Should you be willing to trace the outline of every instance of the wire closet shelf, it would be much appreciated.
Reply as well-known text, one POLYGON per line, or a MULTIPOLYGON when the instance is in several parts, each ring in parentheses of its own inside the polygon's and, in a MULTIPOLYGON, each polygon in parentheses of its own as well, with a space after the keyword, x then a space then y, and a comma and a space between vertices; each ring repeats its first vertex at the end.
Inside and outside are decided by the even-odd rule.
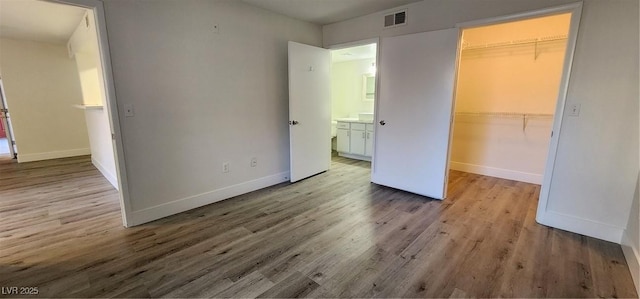
POLYGON ((527 45, 533 45, 541 43, 548 43, 562 41, 567 41, 567 35, 554 35, 552 36, 547 36, 535 38, 515 40, 501 42, 491 43, 478 44, 474 44, 464 41, 462 43, 462 51, 469 50, 488 49, 493 48, 514 46, 527 45))
POLYGON ((522 119, 522 128, 523 132, 525 131, 529 120, 534 118, 539 119, 553 119, 554 114, 535 113, 515 112, 456 112, 455 115, 456 117, 460 116, 483 117, 508 118, 522 119))

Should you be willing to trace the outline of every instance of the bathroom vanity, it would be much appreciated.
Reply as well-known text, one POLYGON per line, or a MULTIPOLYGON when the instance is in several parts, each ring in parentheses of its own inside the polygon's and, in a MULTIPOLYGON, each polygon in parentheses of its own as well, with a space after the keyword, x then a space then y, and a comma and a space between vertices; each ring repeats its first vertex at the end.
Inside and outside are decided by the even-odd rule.
POLYGON ((337 151, 340 156, 355 159, 371 161, 373 146, 373 138, 374 126, 372 120, 363 120, 355 118, 351 119, 345 118, 343 119, 337 119, 336 129, 337 145, 337 151))

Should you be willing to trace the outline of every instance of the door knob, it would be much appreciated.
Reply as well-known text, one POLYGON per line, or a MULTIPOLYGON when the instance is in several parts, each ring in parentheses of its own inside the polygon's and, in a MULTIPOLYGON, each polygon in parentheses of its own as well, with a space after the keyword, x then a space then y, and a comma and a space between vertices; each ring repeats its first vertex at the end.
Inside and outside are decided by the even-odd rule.
POLYGON ((299 122, 295 120, 293 120, 288 122, 290 123, 288 124, 293 125, 297 125, 299 122))
POLYGON ((378 123, 380 123, 380 125, 384 126, 386 123, 384 120, 382 120, 378 123))

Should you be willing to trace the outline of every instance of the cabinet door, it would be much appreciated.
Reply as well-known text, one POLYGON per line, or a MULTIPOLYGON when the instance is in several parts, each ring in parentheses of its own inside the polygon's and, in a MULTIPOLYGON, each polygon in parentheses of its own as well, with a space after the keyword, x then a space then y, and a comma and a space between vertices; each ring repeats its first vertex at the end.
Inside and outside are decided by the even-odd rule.
POLYGON ((363 129, 362 131, 358 130, 351 130, 350 143, 350 153, 360 155, 365 155, 365 145, 366 133, 363 129))
POLYGON ((350 139, 349 134, 350 136, 350 131, 347 129, 337 129, 337 151, 340 152, 345 153, 349 153, 350 151, 350 139))
POLYGON ((369 131, 366 131, 365 151, 365 154, 363 155, 370 157, 372 156, 373 144, 373 132, 369 131))

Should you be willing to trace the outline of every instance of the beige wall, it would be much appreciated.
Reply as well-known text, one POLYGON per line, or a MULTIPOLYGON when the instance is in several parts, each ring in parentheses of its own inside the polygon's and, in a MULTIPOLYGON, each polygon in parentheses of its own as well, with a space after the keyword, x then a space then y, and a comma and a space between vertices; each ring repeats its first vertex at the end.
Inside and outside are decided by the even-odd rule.
POLYGON ((89 154, 89 144, 83 112, 72 105, 82 104, 81 89, 75 63, 69 57, 65 46, 37 42, 0 39, 0 68, 7 98, 7 104, 11 112, 13 128, 18 152, 18 161, 23 162, 89 154))
POLYGON ((533 183, 541 185, 548 153, 550 137, 564 62, 566 40, 545 43, 503 47, 473 48, 493 44, 499 44, 557 36, 566 36, 569 30, 570 14, 561 15, 496 25, 467 29, 463 31, 463 39, 469 50, 462 50, 458 74, 455 110, 458 114, 455 118, 453 140, 451 152, 451 168, 453 169, 533 183), (480 113, 509 113, 548 114, 548 117, 527 118, 526 126, 523 126, 523 117, 480 116, 460 114, 465 112, 480 113))
POLYGON ((321 46, 322 34, 319 26, 286 17, 233 0, 208 1, 204 0, 171 1, 163 0, 141 0, 137 1, 105 1, 106 19, 127 171, 133 224, 148 221, 287 180, 289 168, 287 42, 292 41, 321 46), (134 105, 135 117, 125 117, 123 108, 127 104, 134 105), (223 162, 229 162, 230 172, 222 173, 223 162), (257 157, 257 167, 250 167, 251 157, 257 157), (220 33, 214 33, 212 29, 217 23, 220 33))

